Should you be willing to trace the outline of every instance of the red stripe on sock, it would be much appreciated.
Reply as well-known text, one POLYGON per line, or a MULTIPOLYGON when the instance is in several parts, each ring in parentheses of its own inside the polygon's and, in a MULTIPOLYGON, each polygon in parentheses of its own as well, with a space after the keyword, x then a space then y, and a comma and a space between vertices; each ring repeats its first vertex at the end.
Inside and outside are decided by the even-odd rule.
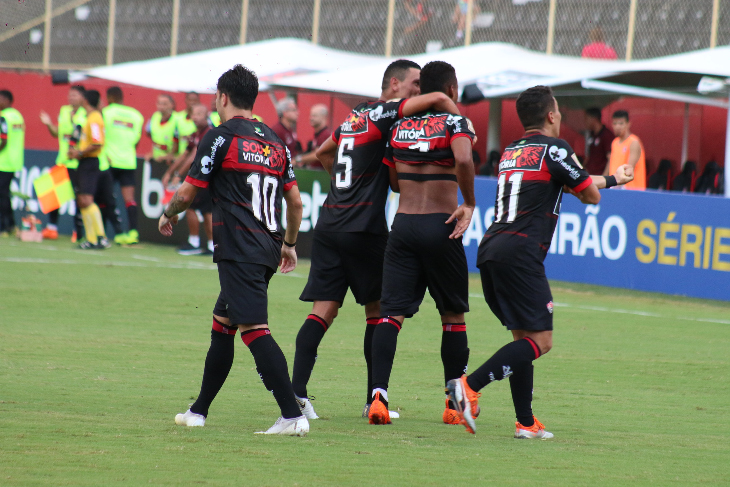
POLYGON ((400 331, 402 328, 402 324, 397 320, 391 317, 385 317, 380 319, 379 324, 390 324, 394 326, 400 331))
POLYGON ((535 359, 539 358, 541 355, 540 350, 538 346, 531 338, 527 337, 523 338, 528 341, 532 346, 535 354, 535 359))
POLYGON ((125 202, 125 207, 127 207, 127 208, 131 206, 137 206, 137 205, 136 201, 131 201, 129 202, 125 202))
POLYGON ((365 322, 369 325, 376 325, 380 322, 380 318, 367 318, 365 322))
POLYGON ((454 324, 442 324, 443 331, 448 332, 466 332, 466 327, 465 323, 456 323, 454 324))
POLYGON ((268 328, 263 328, 261 329, 256 329, 252 331, 241 334, 241 338, 243 342, 244 342, 246 346, 250 346, 253 341, 262 336, 268 335, 272 334, 268 328))
POLYGON ((325 331, 327 331, 329 326, 325 320, 318 316, 313 314, 309 314, 307 318, 318 322, 319 323, 324 327, 325 331))
POLYGON ((217 332, 229 335, 235 335, 237 330, 238 329, 234 328, 227 327, 221 323, 214 319, 213 320, 212 329, 217 332))

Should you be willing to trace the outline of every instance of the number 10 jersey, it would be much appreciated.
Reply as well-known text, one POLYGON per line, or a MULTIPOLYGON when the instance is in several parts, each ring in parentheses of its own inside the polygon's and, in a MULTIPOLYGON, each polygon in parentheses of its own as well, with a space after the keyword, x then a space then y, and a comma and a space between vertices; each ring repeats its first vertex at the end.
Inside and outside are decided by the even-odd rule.
POLYGON ((228 260, 266 265, 275 270, 279 265, 282 241, 282 200, 284 191, 288 191, 296 182, 288 149, 274 132, 263 123, 241 117, 234 117, 218 127, 210 129, 202 138, 185 182, 201 188, 209 187, 213 203, 213 219, 214 261, 228 260))
POLYGON ((385 216, 385 208, 389 184, 389 170, 382 162, 391 125, 402 117, 402 111, 405 100, 385 101, 362 103, 352 110, 345 121, 333 132, 332 137, 339 147, 333 165, 330 191, 320 212, 316 229, 334 232, 365 232, 373 234, 388 234, 385 216))

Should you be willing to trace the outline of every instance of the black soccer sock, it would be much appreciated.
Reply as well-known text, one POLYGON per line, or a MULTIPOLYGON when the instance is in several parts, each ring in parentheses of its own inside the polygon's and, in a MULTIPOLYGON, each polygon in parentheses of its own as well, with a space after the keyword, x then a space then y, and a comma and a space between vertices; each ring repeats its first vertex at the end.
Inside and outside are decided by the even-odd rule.
POLYGON ((241 334, 242 340, 248 347, 255 360, 257 370, 266 388, 272 392, 276 401, 280 408, 282 417, 288 419, 299 417, 302 413, 295 398, 289 375, 285 356, 267 328, 259 328, 246 331, 241 334))
POLYGON ((48 223, 52 225, 57 226, 59 217, 59 210, 57 209, 53 210, 48 213, 48 223))
POLYGON ((128 226, 129 230, 138 230, 138 210, 137 203, 134 201, 125 203, 128 221, 128 226))
POLYGON ((122 234, 122 225, 120 212, 116 206, 108 203, 98 203, 99 208, 101 212, 104 224, 109 223, 112 225, 115 235, 122 234))
POLYGON ((469 355, 468 343, 465 323, 454 323, 452 324, 443 324, 442 340, 441 345, 441 356, 444 370, 445 384, 450 380, 461 377, 466 371, 469 355))
POLYGON ((367 383, 366 404, 371 404, 371 395, 373 375, 372 368, 372 360, 373 336, 375 332, 376 326, 380 320, 379 318, 366 318, 366 328, 364 338, 363 350, 367 368, 367 383))
POLYGON ((514 372, 509 378, 511 392, 517 420, 521 424, 528 427, 534 424, 533 412, 531 407, 533 391, 533 385, 534 367, 531 363, 530 365, 514 372))
POLYGON ((514 341, 506 345, 500 349, 477 370, 467 377, 467 383, 472 390, 478 391, 493 381, 502 379, 525 367, 540 356, 540 351, 536 343, 531 338, 526 338, 514 341))
POLYGON ((226 380, 231 369, 234 357, 236 328, 227 327, 214 319, 211 334, 211 344, 206 358, 201 389, 197 400, 189 409, 193 412, 207 417, 209 407, 226 380))
POLYGON ((399 321, 391 317, 383 317, 380 321, 375 330, 372 342, 372 368, 373 370, 372 379, 371 398, 373 389, 379 388, 387 390, 397 345, 397 338, 402 325, 399 321))
POLYGON ((81 215, 80 209, 77 208, 74 217, 74 229, 77 236, 77 240, 81 240, 84 236, 84 230, 83 221, 81 215))
POLYGON ((327 322, 322 318, 314 314, 310 314, 305 321, 299 331, 296 340, 296 347, 292 377, 292 384, 294 392, 297 396, 302 398, 307 397, 307 385, 317 358, 317 353, 318 347, 328 328, 327 322))

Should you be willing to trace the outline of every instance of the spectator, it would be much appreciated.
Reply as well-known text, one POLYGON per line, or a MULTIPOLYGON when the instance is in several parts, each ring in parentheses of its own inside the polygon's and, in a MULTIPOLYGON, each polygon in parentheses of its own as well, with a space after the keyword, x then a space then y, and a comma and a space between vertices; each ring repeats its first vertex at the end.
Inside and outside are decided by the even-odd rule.
POLYGON ((481 167, 479 170, 479 174, 483 176, 496 176, 498 171, 498 167, 501 156, 501 152, 497 150, 493 150, 488 154, 487 161, 481 167))
POLYGON ((294 159, 296 167, 305 167, 309 169, 324 169, 321 163, 317 158, 315 152, 331 135, 333 131, 327 126, 328 114, 328 110, 326 106, 322 104, 317 104, 311 107, 309 121, 315 132, 314 137, 307 145, 307 152, 303 154, 297 155, 294 159))
POLYGON ((705 194, 724 194, 724 175, 721 167, 714 161, 709 161, 706 165, 701 175, 697 181, 695 192, 705 194))
POLYGON ((196 133, 197 131, 196 125, 192 118, 192 108, 200 103, 200 96, 195 92, 186 93, 185 100, 186 109, 176 113, 177 121, 176 120, 177 133, 179 140, 179 145, 177 155, 180 155, 184 153, 187 147, 189 137, 196 133))
POLYGON ((690 160, 687 160, 684 165, 681 172, 674 178, 671 189, 674 191, 683 192, 694 192, 696 183, 697 173, 697 166, 695 162, 690 160))
POLYGON ((404 48, 405 54, 416 54, 425 52, 430 24, 430 20, 433 15, 433 9, 429 8, 426 1, 422 0, 418 1, 414 0, 405 0, 404 5, 413 22, 404 29, 405 40, 405 44, 404 48))
POLYGON ((596 27, 590 31, 589 36, 590 43, 584 46, 580 57, 587 58, 610 60, 616 60, 618 57, 614 49, 605 43, 604 39, 604 35, 600 27, 596 27))
POLYGON ((24 152, 25 130, 24 120, 19 111, 12 107, 13 101, 13 94, 9 91, 3 89, 0 93, 0 235, 7 236, 15 232, 15 223, 10 193, 10 186, 16 172, 22 170, 24 163, 24 152))
MULTIPOLYGON (((457 0, 452 17, 452 22, 456 24, 457 28, 455 36, 458 41, 461 41, 464 37, 469 2, 466 0, 457 0)), ((479 7, 478 2, 474 0, 472 10, 472 20, 479 12, 479 7)))
POLYGON ((146 133, 152 140, 152 151, 146 155, 145 159, 170 165, 174 160, 178 152, 179 141, 174 114, 175 104, 174 99, 168 94, 160 94, 157 99, 156 106, 157 110, 150 119, 145 129, 146 133))
POLYGON ((585 168, 588 173, 594 175, 603 175, 610 157, 611 147, 614 138, 613 134, 602 122, 602 114, 600 108, 590 108, 585 111, 585 122, 587 130, 586 139, 585 159, 586 161, 585 168))
POLYGON ((634 180, 624 185, 626 189, 641 190, 646 189, 646 175, 645 152, 642 144, 639 138, 630 132, 630 124, 628 111, 619 110, 614 113, 612 118, 613 132, 616 137, 612 143, 609 163, 603 175, 607 176, 615 173, 620 166, 627 164, 633 168, 633 172, 634 180))
POLYGON ((297 136, 296 130, 296 126, 299 114, 297 105, 294 99, 290 97, 286 97, 276 103, 276 108, 279 118, 279 122, 271 127, 278 137, 282 140, 289 150, 292 159, 302 152, 302 148, 297 136))
POLYGON ((670 160, 666 159, 661 159, 657 171, 648 178, 647 189, 663 190, 665 191, 671 189, 671 172, 672 164, 670 160))

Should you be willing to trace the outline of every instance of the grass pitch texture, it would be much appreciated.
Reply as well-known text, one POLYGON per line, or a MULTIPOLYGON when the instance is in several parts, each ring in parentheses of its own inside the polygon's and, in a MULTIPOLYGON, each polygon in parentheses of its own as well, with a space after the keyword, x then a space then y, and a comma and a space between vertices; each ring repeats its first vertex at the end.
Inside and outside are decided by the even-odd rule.
MULTIPOLYGON (((76 250, 67 240, 28 245, 7 239, 0 240, 0 486, 244 485, 248 486, 443 485, 727 485, 730 469, 728 458, 730 304, 574 284, 553 282, 555 306, 554 350, 535 362, 534 411, 556 438, 548 441, 513 440, 515 420, 507 380, 484 388, 476 435, 468 435, 462 426, 442 425, 443 377, 440 362, 440 322, 432 300, 427 297, 418 315, 404 323, 390 386, 391 409, 398 408, 402 417, 389 426, 371 426, 360 415, 365 399, 366 370, 362 352, 364 313, 350 296, 323 341, 309 388, 320 420, 313 420, 307 438, 264 437, 252 435, 271 426, 279 415, 276 404, 259 379, 250 353, 237 337, 235 364, 202 429, 174 426, 174 414, 184 412, 198 394, 210 334, 212 309, 219 290, 216 268, 205 256, 180 257, 169 247, 147 245, 96 252, 76 250)), ((270 328, 292 367, 296 333, 312 307, 298 300, 309 266, 303 261, 292 276, 275 275, 270 286, 270 328)), ((510 339, 481 297, 478 276, 471 276, 471 311, 467 316, 472 370, 510 339)))

